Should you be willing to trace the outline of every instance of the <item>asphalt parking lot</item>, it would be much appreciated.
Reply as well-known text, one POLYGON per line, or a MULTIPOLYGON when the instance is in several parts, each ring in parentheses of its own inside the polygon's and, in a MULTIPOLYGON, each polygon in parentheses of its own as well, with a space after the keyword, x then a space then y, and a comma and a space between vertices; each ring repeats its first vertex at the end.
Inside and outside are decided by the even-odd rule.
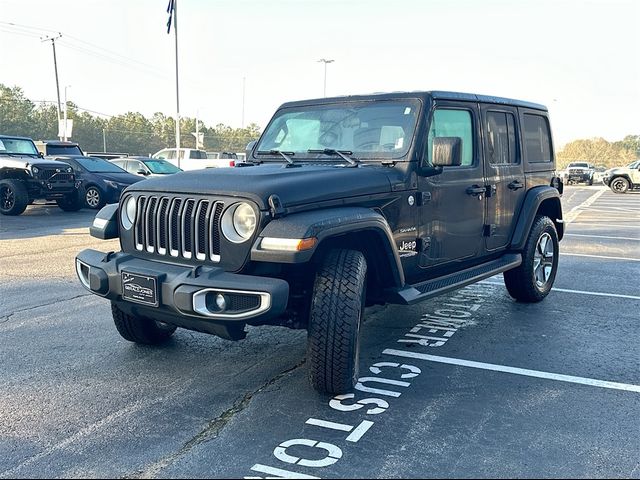
POLYGON ((283 477, 288 478, 546 478, 640 478, 640 193, 617 195, 602 186, 566 186, 562 207, 568 224, 554 290, 539 304, 518 304, 509 297, 500 276, 412 307, 387 306, 368 309, 364 326, 360 384, 353 394, 337 398, 319 395, 309 386, 305 362, 306 332, 276 327, 251 328, 246 340, 233 342, 181 329, 163 348, 142 347, 123 341, 113 326, 108 302, 85 291, 76 278, 72 259, 81 248, 117 250, 117 241, 98 241, 87 234, 95 211, 64 213, 54 206, 33 204, 21 217, 0 217, 0 477, 201 478, 283 477), (446 312, 451 321, 438 327, 431 321, 446 312))

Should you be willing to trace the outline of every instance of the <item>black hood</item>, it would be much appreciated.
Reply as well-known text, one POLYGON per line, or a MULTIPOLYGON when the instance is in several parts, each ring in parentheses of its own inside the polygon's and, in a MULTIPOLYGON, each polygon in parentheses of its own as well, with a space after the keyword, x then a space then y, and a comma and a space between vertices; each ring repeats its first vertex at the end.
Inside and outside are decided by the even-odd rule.
POLYGON ((202 170, 181 172, 165 177, 148 179, 132 189, 153 192, 171 193, 204 194, 239 197, 254 200, 262 210, 268 208, 267 200, 271 194, 277 194, 285 207, 350 197, 391 192, 392 186, 402 181, 397 170, 381 166, 363 165, 357 168, 349 168, 332 165, 303 165, 287 169, 281 164, 268 163, 257 166, 226 168, 211 168, 202 170))

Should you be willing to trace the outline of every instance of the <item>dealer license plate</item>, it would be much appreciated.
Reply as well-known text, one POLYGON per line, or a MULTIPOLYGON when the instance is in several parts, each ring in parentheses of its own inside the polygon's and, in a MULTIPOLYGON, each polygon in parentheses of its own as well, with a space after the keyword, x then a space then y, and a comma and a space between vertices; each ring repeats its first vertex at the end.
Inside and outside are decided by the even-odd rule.
POLYGON ((121 273, 123 297, 126 300, 152 306, 158 306, 157 283, 157 279, 156 277, 126 272, 121 273))

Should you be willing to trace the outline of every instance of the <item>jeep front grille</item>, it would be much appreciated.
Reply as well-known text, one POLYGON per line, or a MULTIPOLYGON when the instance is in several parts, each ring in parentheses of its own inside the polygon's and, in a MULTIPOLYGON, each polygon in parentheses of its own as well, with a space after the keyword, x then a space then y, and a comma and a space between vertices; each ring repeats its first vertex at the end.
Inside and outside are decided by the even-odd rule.
POLYGON ((38 178, 42 180, 55 181, 74 181, 74 173, 63 172, 58 169, 44 169, 39 172, 38 178))
POLYGON ((158 196, 148 196, 142 195, 137 198, 137 210, 134 228, 134 240, 136 250, 163 255, 188 259, 209 260, 216 262, 220 262, 220 219, 224 205, 222 201, 188 198, 174 198, 158 196))

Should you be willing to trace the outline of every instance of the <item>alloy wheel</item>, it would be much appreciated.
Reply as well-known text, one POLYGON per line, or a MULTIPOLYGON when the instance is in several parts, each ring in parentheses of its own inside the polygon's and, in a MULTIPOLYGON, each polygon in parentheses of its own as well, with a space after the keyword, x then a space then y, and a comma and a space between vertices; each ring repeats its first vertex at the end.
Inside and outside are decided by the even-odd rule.
POLYGON ((544 288, 552 275, 554 259, 555 254, 553 241, 548 233, 544 233, 538 240, 534 254, 533 271, 536 284, 539 288, 544 288))
POLYGON ((10 210, 14 206, 15 202, 15 194, 13 190, 8 186, 4 186, 0 192, 0 199, 1 205, 3 210, 10 210))

